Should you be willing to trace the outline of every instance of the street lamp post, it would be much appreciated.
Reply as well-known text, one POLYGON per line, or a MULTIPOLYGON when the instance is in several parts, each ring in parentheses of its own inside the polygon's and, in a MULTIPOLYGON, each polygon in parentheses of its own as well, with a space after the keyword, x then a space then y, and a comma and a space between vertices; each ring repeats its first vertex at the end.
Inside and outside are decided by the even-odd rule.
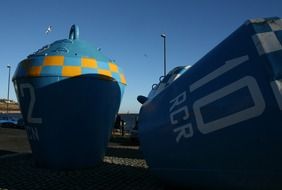
POLYGON ((162 34, 161 35, 161 36, 164 40, 164 76, 166 76, 166 34, 164 33, 162 34))
POLYGON ((7 100, 7 110, 6 110, 8 114, 8 109, 9 111, 8 106, 10 101, 9 100, 9 96, 10 82, 10 74, 11 66, 9 65, 7 65, 8 70, 9 68, 8 81, 8 87, 7 100))

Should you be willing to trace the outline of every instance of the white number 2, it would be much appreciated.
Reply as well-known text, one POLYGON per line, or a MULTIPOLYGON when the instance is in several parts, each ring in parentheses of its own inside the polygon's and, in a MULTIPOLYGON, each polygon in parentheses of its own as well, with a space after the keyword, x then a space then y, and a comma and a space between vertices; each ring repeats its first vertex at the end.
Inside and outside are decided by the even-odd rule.
POLYGON ((20 93, 23 98, 24 96, 24 89, 28 89, 30 94, 30 102, 28 107, 28 111, 27 118, 28 123, 37 124, 41 124, 42 122, 42 118, 40 118, 32 117, 33 110, 36 99, 35 98, 34 88, 31 84, 27 83, 22 83, 24 84, 20 84, 20 93))

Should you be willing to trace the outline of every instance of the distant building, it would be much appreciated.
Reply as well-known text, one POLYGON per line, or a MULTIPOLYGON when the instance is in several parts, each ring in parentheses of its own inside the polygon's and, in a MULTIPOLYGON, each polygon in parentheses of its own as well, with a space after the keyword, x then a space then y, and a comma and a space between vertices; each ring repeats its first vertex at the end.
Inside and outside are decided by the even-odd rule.
POLYGON ((120 114, 119 114, 122 120, 124 120, 126 122, 125 126, 125 130, 128 131, 132 129, 132 127, 133 129, 136 123, 137 118, 138 120, 138 115, 140 114, 134 113, 122 113, 120 114))
POLYGON ((17 104, 17 102, 13 100, 4 99, 0 99, 0 103, 10 103, 17 104))

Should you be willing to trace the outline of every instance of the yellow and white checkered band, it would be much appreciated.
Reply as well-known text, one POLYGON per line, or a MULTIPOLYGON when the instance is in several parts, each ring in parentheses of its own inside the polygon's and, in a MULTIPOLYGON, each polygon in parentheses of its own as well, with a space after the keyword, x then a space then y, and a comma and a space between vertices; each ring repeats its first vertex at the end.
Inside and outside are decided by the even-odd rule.
POLYGON ((106 76, 112 78, 118 82, 123 83, 121 84, 126 84, 126 80, 124 75, 120 67, 118 67, 115 63, 111 62, 106 62, 98 61, 94 58, 80 57, 82 58, 75 57, 53 56, 44 56, 23 60, 19 65, 16 72, 17 77, 33 77, 54 76, 71 77, 89 74, 94 74, 106 76))

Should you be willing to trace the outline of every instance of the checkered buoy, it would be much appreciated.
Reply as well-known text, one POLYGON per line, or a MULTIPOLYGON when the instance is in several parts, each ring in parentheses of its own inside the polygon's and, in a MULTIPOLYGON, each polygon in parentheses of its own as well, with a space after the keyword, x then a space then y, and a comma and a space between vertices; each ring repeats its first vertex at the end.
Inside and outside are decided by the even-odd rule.
POLYGON ((29 56, 19 63, 13 78, 13 82, 25 124, 34 159, 39 166, 57 169, 65 169, 82 168, 95 165, 102 160, 109 137, 116 115, 118 111, 126 82, 122 69, 93 46, 79 39, 79 26, 73 25, 70 30, 69 39, 60 40, 45 46, 29 56))

